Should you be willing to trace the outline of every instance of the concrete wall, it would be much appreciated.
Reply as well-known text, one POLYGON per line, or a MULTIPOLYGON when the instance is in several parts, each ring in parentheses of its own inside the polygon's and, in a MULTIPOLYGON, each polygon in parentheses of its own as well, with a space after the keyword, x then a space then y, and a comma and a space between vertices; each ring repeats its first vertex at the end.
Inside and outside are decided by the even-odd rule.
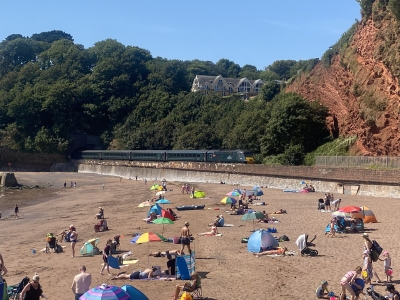
POLYGON ((385 171, 354 169, 344 169, 309 167, 274 166, 197 163, 190 163, 174 162, 162 163, 115 161, 78 161, 78 172, 85 173, 94 173, 115 176, 121 176, 125 178, 145 178, 149 180, 165 178, 169 181, 192 182, 203 182, 218 183, 222 181, 228 184, 253 185, 266 186, 270 188, 287 189, 297 189, 301 188, 300 181, 304 180, 308 183, 314 185, 317 191, 326 192, 332 192, 336 194, 345 193, 381 197, 400 197, 400 184, 396 178, 400 178, 400 173, 396 171, 385 171))

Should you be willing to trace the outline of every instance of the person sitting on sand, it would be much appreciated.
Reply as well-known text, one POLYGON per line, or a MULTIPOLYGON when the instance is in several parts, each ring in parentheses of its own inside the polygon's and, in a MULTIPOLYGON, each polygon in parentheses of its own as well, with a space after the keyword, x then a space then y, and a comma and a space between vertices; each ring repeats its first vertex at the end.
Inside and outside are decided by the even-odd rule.
POLYGON ((275 212, 272 213, 274 214, 287 214, 287 211, 285 210, 281 209, 275 212))
POLYGON ((219 220, 220 222, 220 215, 218 215, 215 217, 217 218, 212 221, 214 222, 209 223, 208 226, 214 226, 216 223, 218 225, 219 220))
POLYGON ((264 219, 261 219, 257 222, 261 223, 260 222, 268 223, 269 219, 268 213, 266 213, 266 211, 261 212, 264 214, 264 219))
POLYGON ((154 220, 157 219, 157 215, 153 212, 151 212, 148 218, 142 220, 145 221, 146 223, 150 223, 154 220))
POLYGON ((200 233, 197 235, 202 236, 214 236, 218 234, 217 225, 218 222, 214 222, 213 226, 211 227, 211 231, 209 232, 200 233))
POLYGON ((183 285, 177 285, 175 291, 174 298, 173 296, 172 300, 177 300, 180 293, 182 291, 192 292, 198 288, 201 287, 201 279, 196 271, 191 274, 191 279, 193 279, 189 282, 187 282, 183 285))
POLYGON ((93 219, 100 219, 104 218, 104 209, 101 207, 99 207, 99 211, 95 216, 93 219))
POLYGON ((325 279, 317 289, 316 291, 316 295, 318 299, 330 299, 329 292, 328 288, 327 290, 328 283, 325 279))
POLYGON ((148 279, 157 276, 153 273, 158 269, 155 267, 151 267, 153 268, 148 268, 143 271, 135 271, 130 274, 121 274, 112 278, 112 280, 123 279, 128 279, 132 280, 139 279, 148 279))
POLYGON ((245 213, 244 209, 242 205, 240 205, 238 209, 236 209, 229 214, 231 215, 243 215, 245 213))

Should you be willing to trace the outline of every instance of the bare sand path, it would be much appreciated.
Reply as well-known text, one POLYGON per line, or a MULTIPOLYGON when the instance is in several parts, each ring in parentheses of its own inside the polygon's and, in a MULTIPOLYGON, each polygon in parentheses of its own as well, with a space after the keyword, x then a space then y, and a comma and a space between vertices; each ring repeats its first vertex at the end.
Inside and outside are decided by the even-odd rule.
MULTIPOLYGON (((36 271, 40 276, 43 288, 49 299, 72 299, 73 295, 70 287, 73 277, 77 274, 79 265, 85 264, 93 277, 93 286, 105 283, 132 284, 141 290, 151 299, 170 299, 177 282, 149 281, 113 281, 106 275, 99 275, 102 261, 102 256, 82 257, 78 253, 85 240, 99 236, 101 251, 107 239, 122 233, 121 249, 132 252, 139 262, 121 270, 112 270, 113 275, 123 271, 128 273, 146 268, 148 264, 148 251, 162 251, 176 249, 180 246, 167 243, 156 243, 137 245, 129 243, 133 233, 149 231, 161 233, 162 226, 142 222, 148 210, 136 207, 139 203, 154 196, 154 192, 148 190, 153 180, 149 179, 146 186, 142 180, 137 181, 93 174, 71 173, 16 173, 18 182, 25 185, 51 186, 43 189, 29 190, 2 190, 0 201, 0 208, 3 212, 3 217, 0 221, 0 249, 9 272, 5 278, 9 284, 16 284, 25 276, 32 277, 36 271), (57 233, 71 224, 75 224, 78 234, 77 257, 72 258, 70 246, 63 242, 66 252, 59 254, 32 253, 32 249, 39 250, 45 246, 45 237, 48 232, 57 233), (92 219, 100 206, 104 207, 110 230, 102 233, 94 233, 93 226, 97 221, 92 219), (19 206, 21 218, 16 221, 9 217, 16 202, 19 206), (78 183, 76 188, 69 188, 71 181, 78 183), (67 189, 63 188, 63 182, 67 182, 67 189)), ((253 228, 252 222, 242 222, 240 216, 229 216, 219 202, 234 186, 216 184, 194 183, 195 187, 207 192, 207 199, 191 199, 180 191, 181 183, 168 182, 168 191, 164 197, 172 201, 172 208, 179 205, 206 204, 205 210, 179 212, 180 219, 172 225, 165 225, 164 236, 169 237, 177 236, 185 221, 189 221, 193 235, 210 230, 208 225, 218 213, 225 215, 225 223, 235 225, 218 229, 223 235, 219 237, 196 236, 192 246, 196 252, 198 270, 202 276, 203 294, 211 299, 315 299, 315 291, 321 280, 328 280, 330 289, 338 294, 340 278, 348 271, 362 264, 363 241, 360 234, 343 234, 333 239, 324 235, 324 229, 330 219, 330 213, 322 213, 317 210, 317 199, 324 195, 320 192, 307 194, 285 193, 280 190, 263 189, 265 194, 261 199, 270 205, 253 207, 271 212, 282 208, 288 211, 287 215, 276 216, 281 222, 274 224, 256 224, 261 228, 275 227, 278 231, 275 236, 287 235, 291 240, 280 245, 298 252, 294 242, 300 234, 318 235, 316 241, 319 257, 302 257, 298 255, 282 257, 255 257, 247 251, 246 244, 241 244, 241 239, 250 235, 253 228)), ((366 224, 366 230, 392 257, 395 281, 397 276, 399 233, 398 211, 399 199, 341 195, 343 205, 365 205, 372 209, 381 223, 366 224)), ((166 269, 166 259, 150 257, 150 265, 159 265, 166 269)), ((379 275, 383 280, 383 262, 373 264, 379 275)), ((383 292, 385 285, 379 284, 374 289, 383 292)))

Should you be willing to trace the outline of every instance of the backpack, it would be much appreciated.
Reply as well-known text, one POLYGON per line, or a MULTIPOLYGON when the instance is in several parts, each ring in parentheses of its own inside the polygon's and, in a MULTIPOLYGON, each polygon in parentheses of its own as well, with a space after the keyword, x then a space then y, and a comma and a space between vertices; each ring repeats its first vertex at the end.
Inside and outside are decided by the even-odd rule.
POLYGON ((374 240, 372 242, 372 249, 370 250, 375 251, 380 255, 381 254, 383 250, 381 246, 374 240))
POLYGON ((278 241, 281 242, 285 241, 289 241, 290 239, 285 235, 281 235, 283 236, 279 237, 278 241))
POLYGON ((55 252, 56 253, 62 253, 63 251, 63 249, 61 245, 57 244, 56 243, 55 252))

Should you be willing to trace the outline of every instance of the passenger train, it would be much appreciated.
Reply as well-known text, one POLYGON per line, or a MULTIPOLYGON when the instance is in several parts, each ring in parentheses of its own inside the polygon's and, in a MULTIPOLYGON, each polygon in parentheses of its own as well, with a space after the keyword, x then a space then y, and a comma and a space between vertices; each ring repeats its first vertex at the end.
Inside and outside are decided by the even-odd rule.
POLYGON ((164 162, 175 161, 202 162, 227 163, 242 163, 253 164, 255 163, 252 152, 245 150, 241 150, 236 150, 93 150, 75 151, 72 155, 72 159, 88 159, 111 160, 145 161, 160 161, 164 162))

